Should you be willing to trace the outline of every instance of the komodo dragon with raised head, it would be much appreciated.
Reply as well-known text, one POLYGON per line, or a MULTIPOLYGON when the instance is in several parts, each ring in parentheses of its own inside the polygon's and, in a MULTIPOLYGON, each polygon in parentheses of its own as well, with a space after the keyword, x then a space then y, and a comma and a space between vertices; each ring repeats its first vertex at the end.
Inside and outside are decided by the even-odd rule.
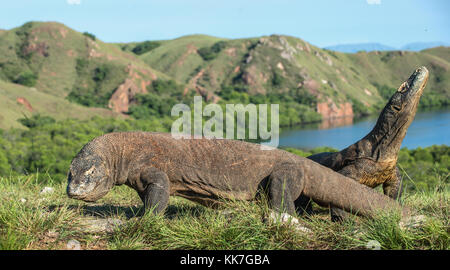
MULTIPOLYGON (((404 82, 392 96, 382 111, 373 129, 364 138, 344 149, 338 152, 325 152, 316 154, 308 157, 308 158, 334 170, 363 184, 373 188, 382 184, 384 193, 391 198, 396 199, 400 197, 402 190, 402 178, 396 165, 398 157, 399 150, 408 128, 414 119, 417 109, 419 101, 429 77, 429 73, 426 67, 420 67, 404 82)), ((309 203, 309 198, 302 196, 299 200, 300 208, 306 210, 306 212, 311 212, 311 206, 309 203)), ((340 220, 345 217, 345 213, 338 209, 332 208, 331 214, 333 220, 340 220)))
POLYGON ((85 145, 72 161, 68 174, 67 193, 69 197, 86 201, 95 201, 103 196, 115 185, 125 184, 136 190, 143 202, 146 210, 162 213, 168 204, 169 195, 177 195, 208 206, 216 206, 221 199, 253 200, 260 190, 266 192, 271 208, 282 213, 295 214, 297 201, 301 194, 310 198, 320 205, 336 207, 355 214, 370 216, 383 209, 392 209, 401 210, 403 216, 409 216, 410 210, 401 206, 394 200, 376 191, 313 161, 278 149, 262 150, 261 145, 241 141, 221 139, 174 139, 171 134, 142 132, 121 132, 106 134, 96 138, 85 145))

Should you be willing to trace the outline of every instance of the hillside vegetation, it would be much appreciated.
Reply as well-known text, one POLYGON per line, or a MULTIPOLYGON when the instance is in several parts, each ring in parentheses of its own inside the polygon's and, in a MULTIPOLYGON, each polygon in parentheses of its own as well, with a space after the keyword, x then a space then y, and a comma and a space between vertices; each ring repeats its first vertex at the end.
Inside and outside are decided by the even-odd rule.
POLYGON ((347 54, 318 48, 298 38, 277 35, 240 39, 225 39, 202 35, 186 36, 171 40, 138 42, 114 44, 104 43, 89 32, 80 33, 56 22, 30 22, 18 27, 0 33, 0 75, 2 99, 20 87, 22 91, 15 101, 7 98, 17 106, 0 107, 0 127, 5 128, 16 126, 15 122, 22 114, 38 113, 61 117, 83 118, 87 115, 108 115, 107 110, 115 117, 122 115, 140 118, 166 117, 168 110, 163 108, 179 102, 190 103, 193 95, 202 95, 206 103, 280 103, 280 120, 282 127, 346 115, 358 115, 378 112, 399 85, 418 67, 424 65, 430 70, 430 79, 420 106, 446 106, 450 99, 449 80, 450 56, 449 47, 439 47, 418 52, 393 51, 347 54), (40 106, 42 99, 52 100, 53 104, 60 104, 60 116, 55 115, 51 106, 40 106), (72 107, 66 101, 84 106, 83 113, 73 113, 72 107), (30 111, 25 103, 29 103, 36 111, 30 111), (26 102, 16 101, 22 97, 26 102))

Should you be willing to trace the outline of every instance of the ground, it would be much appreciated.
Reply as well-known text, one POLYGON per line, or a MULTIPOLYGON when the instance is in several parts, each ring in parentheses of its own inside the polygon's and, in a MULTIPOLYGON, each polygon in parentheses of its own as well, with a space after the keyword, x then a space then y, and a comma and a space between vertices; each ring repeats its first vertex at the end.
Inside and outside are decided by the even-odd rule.
POLYGON ((54 183, 50 180, 43 180, 43 175, 0 177, 0 249, 104 249, 239 249, 267 250, 278 249, 366 249, 377 248, 378 242, 381 249, 449 249, 449 213, 450 209, 449 190, 445 180, 433 191, 407 194, 403 197, 404 203, 427 217, 425 222, 414 228, 403 229, 398 226, 398 215, 383 213, 376 219, 368 219, 356 217, 342 223, 334 223, 329 220, 328 210, 315 206, 316 212, 310 216, 300 218, 300 224, 310 230, 296 230, 295 226, 267 220, 269 210, 265 202, 229 202, 221 209, 210 209, 177 197, 171 197, 169 206, 164 216, 142 215, 142 204, 135 191, 125 186, 116 187, 107 195, 95 203, 87 203, 67 198, 65 191, 65 183, 54 183))

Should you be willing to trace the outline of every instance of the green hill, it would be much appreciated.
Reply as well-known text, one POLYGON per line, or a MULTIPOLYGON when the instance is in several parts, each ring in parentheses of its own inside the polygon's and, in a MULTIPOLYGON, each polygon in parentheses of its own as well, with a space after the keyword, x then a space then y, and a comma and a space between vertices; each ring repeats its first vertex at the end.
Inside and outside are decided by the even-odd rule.
POLYGON ((354 111, 365 109, 369 113, 378 110, 386 95, 382 91, 384 86, 393 91, 410 75, 415 68, 424 65, 430 69, 431 76, 425 96, 437 95, 448 102, 450 95, 448 73, 450 62, 448 47, 440 47, 419 52, 396 51, 347 54, 320 49, 300 39, 287 36, 272 35, 267 37, 230 40, 220 39, 204 36, 189 36, 165 42, 158 47, 140 56, 143 61, 154 68, 169 75, 200 93, 213 93, 219 96, 223 96, 221 92, 229 85, 238 91, 247 93, 251 96, 261 94, 266 96, 271 94, 291 96, 300 103, 304 96, 313 95, 316 103, 327 104, 329 108, 340 104, 351 103, 354 111))
POLYGON ((35 88, 40 92, 56 97, 67 98, 73 102, 88 106, 109 108, 117 112, 122 112, 127 109, 129 96, 125 95, 115 97, 114 95, 123 84, 120 95, 129 91, 131 95, 146 91, 145 87, 158 78, 165 78, 165 75, 152 69, 133 54, 124 52, 115 45, 102 42, 89 33, 79 33, 59 23, 51 22, 29 22, 20 27, 3 32, 0 36, 0 80, 35 88))

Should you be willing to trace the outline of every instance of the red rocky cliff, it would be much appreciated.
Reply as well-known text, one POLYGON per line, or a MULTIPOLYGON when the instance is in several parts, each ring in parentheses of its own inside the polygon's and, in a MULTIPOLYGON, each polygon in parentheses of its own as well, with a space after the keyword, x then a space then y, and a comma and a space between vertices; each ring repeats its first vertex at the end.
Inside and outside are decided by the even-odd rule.
POLYGON ((334 102, 329 100, 328 102, 323 102, 317 103, 317 112, 321 114, 323 119, 329 119, 345 117, 353 117, 353 113, 352 104, 348 102, 343 103, 339 104, 339 106, 334 103, 334 102))

